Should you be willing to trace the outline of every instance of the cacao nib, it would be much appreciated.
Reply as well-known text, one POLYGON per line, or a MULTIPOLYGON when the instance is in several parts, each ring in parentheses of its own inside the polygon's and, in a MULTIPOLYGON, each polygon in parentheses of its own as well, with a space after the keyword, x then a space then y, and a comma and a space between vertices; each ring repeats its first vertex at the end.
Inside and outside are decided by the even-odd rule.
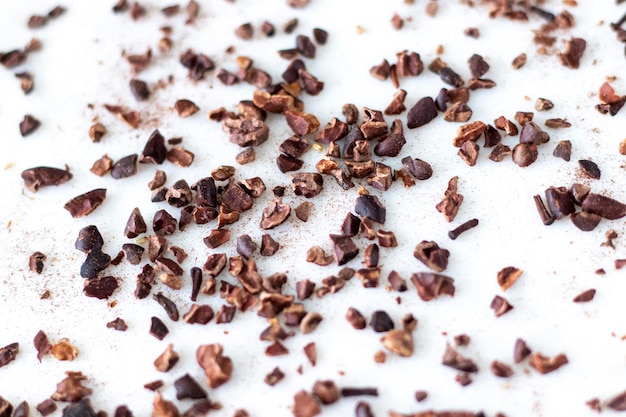
POLYGON ((626 216, 626 205, 614 199, 599 194, 589 193, 582 202, 582 210, 591 213, 595 214, 603 218, 611 220, 615 220, 626 216))
POLYGON ((161 164, 166 160, 167 150, 165 144, 165 140, 158 130, 155 130, 150 136, 145 145, 141 155, 139 157, 139 163, 146 163, 161 164))
POLYGON ((442 365, 448 366, 463 372, 474 373, 478 372, 478 367, 471 359, 467 358, 462 355, 457 351, 449 344, 447 344, 442 361, 442 365))
POLYGON ((93 279, 97 277, 99 273, 106 269, 109 265, 111 261, 111 257, 107 254, 102 252, 100 249, 93 249, 87 253, 87 256, 83 264, 81 265, 80 272, 81 277, 88 279, 93 279))
POLYGON ((169 329, 165 325, 162 320, 157 317, 151 317, 151 321, 150 334, 159 340, 163 340, 168 333, 169 333, 169 329))
POLYGON ((87 297, 94 297, 100 299, 105 299, 109 298, 118 287, 118 282, 117 278, 110 276, 106 276, 85 280, 83 291, 87 297))
POLYGON ((106 189, 95 189, 75 197, 67 202, 64 206, 65 209, 69 211, 73 218, 79 218, 90 214, 103 203, 106 197, 106 189))
POLYGON ((51 186, 58 186, 72 179, 73 175, 69 171, 67 166, 65 170, 52 167, 40 166, 24 170, 21 174, 25 187, 32 192, 37 192, 40 187, 51 186))
POLYGON ((440 248, 436 242, 423 240, 415 248, 413 254, 415 258, 431 269, 437 272, 442 272, 447 268, 448 258, 450 254, 448 250, 440 248))
POLYGON ((529 361, 529 365, 542 374, 549 373, 556 370, 569 362, 565 354, 559 354, 553 357, 547 357, 537 352, 532 354, 529 361))
POLYGON ((416 287, 419 297, 424 301, 429 301, 436 298, 441 295, 445 295, 454 296, 455 291, 454 282, 452 278, 437 273, 419 272, 411 275, 411 281, 416 287))
POLYGON ((31 115, 25 115, 23 120, 19 124, 20 133, 23 138, 31 134, 39 128, 42 123, 37 119, 31 115))
POLYGON ((417 102, 409 111, 407 117, 407 127, 410 129, 418 128, 428 123, 434 119, 437 115, 437 108, 435 103, 431 97, 424 97, 417 102))

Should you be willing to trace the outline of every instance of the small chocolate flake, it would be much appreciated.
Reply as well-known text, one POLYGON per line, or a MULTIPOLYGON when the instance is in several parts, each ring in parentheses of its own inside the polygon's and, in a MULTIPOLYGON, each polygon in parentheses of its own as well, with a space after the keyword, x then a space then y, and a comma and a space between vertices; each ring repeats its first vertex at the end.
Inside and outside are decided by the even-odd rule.
POLYGON ((33 253, 32 253, 29 258, 29 269, 33 272, 39 274, 43 271, 44 263, 46 259, 46 256, 41 252, 37 251, 33 253))
POLYGON ((465 334, 461 334, 454 336, 454 341, 457 346, 468 346, 471 340, 469 335, 465 334))
POLYGON ((165 296, 162 292, 159 292, 153 296, 153 298, 165 311, 169 318, 173 321, 177 321, 179 318, 179 312, 177 307, 175 303, 170 299, 165 296))
POLYGON ((151 93, 146 82, 136 79, 132 79, 129 84, 131 92, 137 101, 144 101, 148 99, 151 93))
POLYGON ((446 349, 443 356, 442 360, 442 364, 453 368, 463 372, 473 373, 478 372, 478 368, 476 364, 470 359, 465 357, 453 348, 450 344, 446 344, 446 349))
POLYGON ((181 167, 189 167, 193 162, 195 155, 191 152, 182 147, 175 147, 169 150, 168 150, 166 155, 166 159, 170 162, 181 167))
POLYGON ((626 216, 626 205, 609 197, 598 194, 590 193, 585 198, 582 203, 582 210, 587 212, 592 213, 609 220, 615 220, 626 216))
POLYGON ((582 231, 591 231, 595 229, 601 221, 601 217, 596 214, 583 211, 579 212, 570 214, 570 218, 576 227, 577 227, 582 231))
POLYGON ((596 291, 595 289, 588 289, 579 294, 573 298, 573 302, 578 302, 576 303, 584 302, 588 302, 592 300, 594 298, 596 291))
POLYGON ((133 209, 128 220, 124 231, 124 235, 128 238, 134 238, 147 231, 147 226, 139 209, 137 207, 133 209))
POLYGON ((118 317, 112 321, 107 323, 106 326, 107 328, 111 328, 117 331, 126 331, 128 328, 128 326, 124 320, 118 317))
POLYGON ((499 317, 507 313, 513 309, 513 306, 504 298, 500 296, 496 295, 493 299, 491 303, 490 308, 494 310, 495 317, 499 317))
POLYGON ((137 173, 137 168, 138 154, 132 154, 122 158, 113 164, 110 172, 111 176, 116 180, 126 178, 133 176, 137 173))
POLYGON ((338 265, 342 265, 348 262, 357 256, 359 252, 359 248, 355 244, 353 240, 349 236, 339 235, 332 235, 331 233, 330 238, 333 244, 333 251, 338 265))
POLYGON ((157 357, 153 363, 157 371, 162 372, 169 372, 178 362, 180 358, 177 352, 173 351, 173 344, 168 344, 165 350, 157 357))
POLYGON ((265 376, 264 381, 267 385, 274 386, 282 380, 285 376, 285 374, 277 367, 275 367, 272 371, 265 376))
POLYGON ((19 125, 20 133, 22 137, 28 136, 40 127, 41 123, 40 121, 31 115, 25 115, 23 121, 19 125))
POLYGON ((292 174, 292 184, 295 195, 301 195, 307 198, 312 198, 318 195, 322 191, 323 187, 323 178, 320 174, 316 173, 312 173, 302 172, 303 173, 292 174))
POLYGON ((373 311, 370 321, 370 325, 375 332, 386 332, 395 328, 394 324, 390 316, 386 312, 381 310, 373 311))
POLYGON ((514 348, 514 355, 513 355, 515 364, 516 363, 520 363, 532 353, 533 352, 529 349, 524 340, 518 338, 515 343, 514 348))
POLYGON ((412 337, 409 331, 402 329, 394 329, 388 331, 381 339, 383 346, 396 355, 403 357, 409 357, 413 354, 414 346, 412 337))
POLYGON ((593 179, 600 179, 601 175, 601 172, 598 166, 595 162, 588 160, 579 160, 578 163, 582 173, 587 177, 593 179))
POLYGON ((564 119, 560 118, 549 118, 551 119, 546 119, 545 124, 545 126, 556 129, 564 128, 568 128, 571 127, 571 123, 564 119))
POLYGON ((626 391, 623 392, 609 399, 606 404, 606 407, 611 409, 615 411, 626 411, 626 391))
POLYGON ((41 362, 43 357, 49 353, 52 347, 52 345, 49 340, 47 336, 41 329, 35 336, 33 342, 34 346, 37 351, 37 359, 41 362))
POLYGON ((94 297, 100 299, 105 299, 109 298, 118 287, 119 283, 117 278, 110 276, 103 277, 98 277, 91 279, 85 280, 83 291, 87 297, 94 297))
POLYGON ((81 266, 80 271, 81 277, 88 279, 93 279, 97 277, 99 273, 106 269, 109 265, 111 261, 110 255, 104 253, 99 249, 93 249, 88 252, 87 256, 84 262, 81 266))
POLYGON ((446 269, 448 262, 448 258, 450 254, 448 250, 440 248, 436 242, 424 240, 415 247, 413 255, 418 260, 431 269, 437 272, 442 272, 446 269))
POLYGON ((547 357, 537 352, 537 353, 532 354, 529 361, 529 365, 542 374, 549 373, 558 369, 569 362, 565 354, 559 354, 553 357, 547 357))
POLYGON ((302 35, 298 35, 296 38, 296 48, 301 55, 305 57, 313 59, 316 55, 316 46, 311 40, 308 36, 302 35))
POLYGON ((106 128, 103 124, 99 123, 94 123, 90 128, 88 133, 90 138, 92 142, 97 143, 101 141, 103 137, 107 132, 106 128))
POLYGON ((437 115, 437 109, 435 103, 431 97, 424 97, 417 102, 409 111, 407 117, 407 127, 410 129, 418 128, 428 123, 434 119, 437 115))
POLYGON ((317 355, 316 346, 315 342, 311 342, 306 345, 303 348, 305 355, 309 361, 311 365, 311 366, 315 366, 317 361, 317 355))
POLYGON ((512 376, 514 372, 513 373, 513 369, 510 366, 503 362, 496 360, 495 360, 491 363, 490 367, 493 374, 498 377, 504 378, 508 378, 512 376))
POLYGON ((374 416, 368 403, 361 401, 356 404, 355 411, 355 417, 374 417, 374 416))
POLYGON ((505 291, 509 289, 523 273, 523 271, 515 267, 510 266, 504 268, 498 272, 497 277, 497 281, 502 290, 505 291))
POLYGON ((200 385, 200 384, 187 373, 174 381, 174 386, 176 390, 176 397, 178 400, 187 399, 204 399, 209 397, 206 392, 200 385))
POLYGON ((317 400, 314 396, 303 390, 301 390, 294 395, 294 404, 292 410, 294 417, 313 417, 321 413, 321 409, 317 400))
POLYGON ((35 407, 38 412, 44 417, 49 415, 53 413, 57 410, 57 405, 55 401, 50 398, 48 398, 40 403, 35 407))
POLYGON ((322 315, 318 313, 314 312, 308 312, 302 319, 299 326, 300 332, 303 334, 307 334, 312 333, 323 319, 322 315))
POLYGON ((366 326, 366 321, 363 315, 356 309, 350 306, 346 315, 346 320, 350 323, 352 327, 358 330, 363 330, 366 326))
POLYGON ((276 340, 273 344, 269 345, 265 350, 265 355, 273 357, 278 356, 286 355, 290 352, 289 351, 280 341, 276 340))
POLYGON ((191 116, 199 111, 199 107, 195 103, 190 100, 186 99, 180 99, 182 100, 177 100, 175 104, 175 108, 178 114, 182 118, 187 118, 191 116))
POLYGON ((419 297, 424 301, 429 301, 436 298, 441 295, 445 295, 454 296, 455 291, 454 280, 447 276, 435 273, 422 272, 412 274, 411 281, 416 287, 419 297))
POLYGON ((576 69, 580 66, 580 61, 586 48, 587 43, 584 39, 580 38, 572 37, 566 44, 566 48, 564 52, 558 54, 561 64, 572 69, 576 69))
POLYGON ((151 325, 149 333, 153 336, 159 340, 163 340, 169 331, 165 325, 162 320, 157 317, 153 316, 151 319, 151 325))

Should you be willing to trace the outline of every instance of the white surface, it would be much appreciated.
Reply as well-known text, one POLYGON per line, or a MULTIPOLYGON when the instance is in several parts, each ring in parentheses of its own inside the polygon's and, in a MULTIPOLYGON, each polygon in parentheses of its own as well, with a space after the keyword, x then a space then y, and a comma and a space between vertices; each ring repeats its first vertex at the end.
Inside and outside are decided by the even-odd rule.
MULTIPOLYGON (((617 146, 624 137, 624 113, 606 117, 595 111, 598 89, 608 76, 618 77, 613 84, 618 94, 626 92, 624 48, 608 25, 625 11, 624 7, 585 0, 567 9, 577 18, 574 29, 556 32, 559 38, 549 56, 537 55, 531 32, 544 22, 533 15, 529 24, 487 18, 487 6, 467 7, 456 1, 441 2, 436 18, 424 15, 425 0, 409 6, 398 0, 392 2, 315 0, 304 10, 294 10, 281 1, 203 2, 197 24, 186 27, 183 14, 167 19, 158 10, 171 2, 149 2, 147 16, 134 23, 127 14, 112 14, 113 2, 64 1, 67 13, 37 31, 25 27, 30 14, 47 12, 58 3, 48 1, 3 3, 0 19, 0 52, 22 47, 34 36, 44 45, 16 70, 0 69, 1 200, 0 347, 18 341, 22 350, 16 361, 0 369, 0 395, 16 405, 26 399, 33 407, 51 395, 68 369, 85 373, 94 407, 112 413, 117 405, 127 404, 136 416, 150 415, 153 396, 142 384, 163 378, 165 399, 175 400, 174 380, 188 372, 201 383, 204 375, 194 358, 199 344, 220 342, 234 363, 233 380, 208 394, 225 407, 214 416, 231 416, 237 408, 246 408, 252 416, 289 416, 295 391, 309 389, 317 379, 332 379, 340 386, 376 386, 381 396, 367 399, 377 417, 391 410, 408 413, 429 409, 464 409, 518 416, 595 415, 584 403, 595 396, 604 400, 625 389, 624 271, 614 270, 613 259, 624 258, 624 221, 602 221, 594 232, 582 233, 567 219, 545 228, 539 220, 531 197, 549 186, 585 182, 595 191, 626 201, 623 161, 617 146), (303 96, 305 107, 325 124, 348 102, 383 110, 396 92, 390 82, 381 82, 368 75, 369 68, 405 49, 418 52, 426 65, 436 57, 437 44, 446 48, 441 58, 468 80, 467 58, 478 52, 492 67, 485 77, 497 81, 496 89, 472 92, 473 119, 491 123, 500 114, 512 119, 517 110, 533 111, 537 97, 552 99, 555 109, 534 115, 541 127, 547 117, 566 117, 572 124, 571 129, 549 130, 551 141, 540 147, 539 161, 523 170, 507 159, 498 165, 487 159, 488 150, 482 149, 477 166, 467 167, 450 143, 459 125, 439 118, 423 128, 405 131, 408 142, 399 157, 382 160, 397 169, 403 156, 419 157, 433 164, 434 177, 405 190, 399 182, 380 196, 389 211, 384 229, 395 231, 400 247, 381 250, 381 287, 365 290, 355 278, 339 293, 305 301, 306 310, 322 312, 324 320, 314 333, 286 339, 289 356, 269 359, 258 336, 268 323, 253 312, 238 313, 230 325, 188 325, 169 321, 156 301, 134 299, 135 278, 141 267, 124 263, 106 270, 121 279, 121 287, 111 299, 116 305, 83 296, 79 268, 85 256, 72 246, 80 228, 96 223, 105 239, 104 251, 114 256, 127 240, 121 235, 132 208, 139 207, 149 223, 155 210, 164 208, 178 217, 180 210, 151 202, 147 185, 157 167, 141 165, 137 176, 118 181, 93 175, 88 168, 106 152, 113 160, 141 151, 150 133, 157 127, 165 137, 183 136, 183 145, 197 156, 187 170, 165 163, 169 184, 184 177, 190 184, 222 164, 237 166, 237 180, 261 175, 269 189, 232 229, 232 242, 212 252, 201 241, 215 225, 191 226, 169 239, 190 253, 182 267, 201 266, 209 253, 225 251, 235 256, 235 237, 247 233, 260 242, 259 217, 276 185, 289 185, 289 176, 276 170, 277 145, 291 133, 281 116, 270 115, 271 140, 257 149, 257 162, 238 167, 233 158, 240 150, 205 114, 221 106, 234 111, 239 100, 251 98, 254 87, 246 84, 226 88, 210 74, 205 81, 190 83, 177 55, 189 48, 209 55, 219 66, 235 72, 237 55, 247 55, 277 80, 287 64, 274 51, 294 46, 296 33, 310 35, 314 26, 329 30, 329 40, 306 65, 326 86, 318 97, 303 96), (452 252, 446 274, 456 279, 456 296, 423 303, 412 286, 402 295, 385 291, 386 276, 394 268, 405 278, 427 268, 412 257, 413 247, 423 239, 435 241, 452 252), (397 323, 409 311, 419 320, 413 357, 400 358, 388 353, 386 364, 373 363, 374 353, 383 348, 373 330, 354 331, 343 317, 351 305, 368 317, 376 309, 385 309, 397 323), (549 356, 566 353, 570 363, 552 374, 540 375, 523 362, 510 380, 497 378, 488 369, 494 358, 512 364, 513 343, 520 336, 535 350, 549 356), (152 85, 173 75, 174 84, 154 91, 148 103, 136 103, 127 86, 133 72, 121 52, 142 53, 149 46, 156 54, 153 64, 138 77, 152 85), (465 388, 454 382, 455 371, 440 364, 446 343, 462 332, 471 336, 471 344, 459 351, 476 361, 481 370, 465 388), (63 167, 66 163, 74 174, 73 181, 33 193, 23 189, 20 171, 39 165, 63 167), (61 362, 49 355, 39 363, 31 340, 41 328, 53 342, 66 337, 81 351, 75 362, 61 362), (99 186, 108 189, 106 202, 90 216, 73 220, 62 206, 68 199, 99 186), (455 221, 449 224, 434 208, 454 174, 465 200, 455 221), (572 35, 588 39, 587 49, 578 70, 562 68, 555 54, 572 35), (103 104, 121 104, 141 111, 143 123, 134 131, 103 109, 103 104), (158 373, 151 364, 170 342, 182 358, 169 374, 158 373), (496 271, 513 264, 525 273, 504 295, 496 283, 496 271), (580 179, 576 160, 593 159, 603 171, 601 180, 580 179), (202 110, 190 119, 179 119, 172 106, 180 98, 192 99, 202 110), (152 315, 160 316, 172 331, 161 343, 147 333, 152 315), (23 97, 13 73, 27 69, 35 75, 35 91, 23 97), (17 126, 27 112, 42 120, 42 128, 24 139, 17 126), (156 47, 162 25, 172 25, 174 49, 161 55, 156 47), (100 144, 92 144, 86 132, 96 116, 110 131, 100 144), (452 242, 446 231, 475 216, 481 225, 452 242), (495 318, 489 304, 498 293, 516 307, 503 317, 495 318), (550 155, 557 141, 572 140, 572 161, 567 163, 550 155), (48 258, 41 276, 28 271, 28 255, 41 250, 48 258), (256 28, 254 41, 243 42, 232 36, 236 26, 249 20, 256 28), (275 387, 265 385, 262 378, 278 365, 287 377, 275 387), (317 344, 318 365, 311 368, 301 348, 312 340, 317 344), (593 302, 575 305, 571 298, 590 287, 598 290, 593 302), (266 19, 276 24, 278 34, 269 40, 260 33, 259 26, 266 19), (521 52, 528 53, 528 64, 518 72, 510 69, 510 61, 521 52), (600 245, 610 227, 619 233, 615 250, 600 245), (389 21, 395 11, 408 20, 401 31, 394 31, 389 21), (105 328, 117 316, 130 325, 124 333, 105 328), (293 35, 283 34, 282 25, 294 16, 300 23, 293 35), (416 389, 428 390, 428 400, 418 404, 412 396, 416 389), (476 40, 462 34, 467 27, 477 27, 482 35, 476 40), (223 53, 229 45, 237 45, 233 55, 223 53), (598 267, 607 270, 604 276, 593 274, 598 267), (51 299, 38 299, 47 288, 51 299)), ((315 243, 330 251, 329 233, 337 233, 345 214, 354 207, 357 188, 343 193, 331 177, 327 179, 308 223, 291 218, 270 233, 283 247, 273 258, 254 257, 262 275, 287 272, 286 293, 293 294, 295 281, 305 278, 318 282, 340 269, 335 265, 323 268, 306 262, 306 249, 315 243)), ((417 78, 400 80, 409 109, 421 96, 435 96, 444 83, 427 69, 417 78)), ((191 304, 189 276, 180 292, 156 285, 176 302, 182 315, 191 304)), ((353 415, 356 397, 323 408, 324 415, 353 415)), ((312 171, 323 154, 313 149, 305 155, 304 171, 312 171)), ((218 309, 223 299, 201 295, 197 300, 218 309)), ((556 13, 564 8, 560 1, 548 1, 543 7, 556 13)), ((302 200, 289 190, 284 199, 294 207, 302 200)), ((370 243, 361 237, 356 241, 362 250, 370 243)), ((358 269, 362 256, 347 265, 358 269)), ((517 137, 503 139, 512 148, 517 137)), ((192 402, 176 402, 185 411, 192 402)), ((226 271, 219 277, 234 283, 226 271)))

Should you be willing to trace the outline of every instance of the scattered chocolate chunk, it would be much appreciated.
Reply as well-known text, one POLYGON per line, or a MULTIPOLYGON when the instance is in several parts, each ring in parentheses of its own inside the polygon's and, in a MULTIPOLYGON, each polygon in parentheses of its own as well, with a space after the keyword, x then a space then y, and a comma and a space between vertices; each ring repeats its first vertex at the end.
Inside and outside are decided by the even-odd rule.
POLYGON ((615 259, 614 262, 615 269, 622 269, 625 265, 626 267, 626 259, 615 259))
POLYGON ((441 295, 445 295, 454 296, 455 291, 454 282, 452 278, 437 273, 419 272, 411 275, 411 281, 416 287, 419 297, 424 301, 429 301, 436 298, 441 295))
POLYGON ((307 334, 312 333, 323 319, 322 315, 318 313, 314 312, 308 312, 302 319, 299 326, 300 332, 303 334, 307 334))
POLYGON ((317 361, 317 353, 316 346, 315 342, 311 342, 306 345, 303 348, 305 355, 309 361, 312 366, 315 366, 317 361))
POLYGON ((38 412, 43 416, 47 416, 53 413, 57 410, 57 405, 55 401, 50 398, 48 398, 40 403, 35 407, 38 412))
POLYGON ((366 327, 366 321, 364 317, 356 308, 350 307, 347 312, 346 316, 346 320, 351 324, 354 329, 361 330, 366 327))
POLYGON ((289 110, 285 112, 285 115, 287 123, 294 133, 301 136, 304 136, 318 130, 320 123, 318 119, 312 114, 294 110, 289 110))
POLYGON ((386 210, 378 198, 374 195, 366 194, 367 195, 362 195, 357 198, 355 206, 355 212, 363 217, 367 217, 373 221, 384 225, 386 218, 386 210))
POLYGON ((582 205, 582 202, 590 192, 590 187, 586 185, 578 183, 573 183, 569 190, 572 197, 577 205, 582 205))
POLYGON ((514 373, 512 368, 510 366, 503 362, 496 360, 495 360, 491 363, 490 367, 492 372, 495 376, 503 378, 507 378, 511 377, 514 373))
POLYGON ((153 217, 153 229, 156 234, 161 236, 166 235, 172 235, 176 231, 177 225, 177 220, 170 214, 164 209, 156 211, 153 217))
POLYGON ((277 367, 275 367, 272 371, 265 376, 264 381, 267 385, 274 386, 282 380, 285 376, 285 374, 277 367))
POLYGON ((39 166, 22 171, 21 176, 24 181, 24 184, 27 189, 32 192, 37 192, 40 187, 51 186, 58 186, 72 179, 73 177, 68 168, 64 169, 55 168, 53 167, 39 166))
POLYGON ((139 209, 137 207, 133 209, 128 220, 124 231, 124 235, 128 238, 134 238, 147 231, 147 226, 139 209))
POLYGON ((454 336, 454 341, 457 346, 468 346, 471 340, 469 335, 465 334, 461 334, 454 336))
POLYGON ((515 267, 510 266, 502 269, 498 272, 497 277, 497 281, 502 290, 505 291, 509 289, 523 273, 523 271, 515 267))
POLYGON ((275 341, 265 349, 265 354, 270 357, 286 355, 290 352, 289 351, 281 342, 277 340, 275 341))
POLYGON ((545 124, 548 127, 556 129, 564 128, 568 128, 571 127, 571 123, 564 119, 560 118, 549 118, 551 119, 546 119, 545 124))
POLYGON ((570 214, 570 218, 576 227, 583 231, 591 231, 595 229, 601 221, 601 217, 596 214, 584 211, 570 214))
POLYGON ((586 48, 587 43, 584 39, 580 38, 572 37, 566 44, 566 48, 564 52, 558 54, 561 64, 572 69, 576 69, 579 68, 580 62, 586 48))
POLYGON ((41 123, 40 121, 31 115, 27 114, 19 125, 20 133, 23 138, 31 134, 40 127, 41 123))
POLYGON ((519 140, 521 144, 530 144, 539 145, 548 142, 550 138, 549 134, 541 129, 537 124, 531 121, 527 121, 524 123, 520 123, 523 125, 520 134, 519 140))
POLYGON ((333 245, 333 251, 338 265, 342 265, 345 264, 357 256, 359 252, 359 248, 355 244, 353 240, 349 236, 339 235, 333 235, 329 235, 333 245))
POLYGON ((407 117, 407 127, 410 129, 418 128, 428 123, 434 119, 437 115, 437 109, 436 105, 434 101, 431 97, 424 97, 417 102, 409 111, 407 117))
POLYGON ((529 356, 532 352, 528 347, 524 340, 518 338, 515 343, 514 348, 514 353, 513 355, 515 363, 520 363, 529 356))
POLYGON ((40 274, 43 270, 44 264, 46 257, 42 252, 37 251, 30 255, 29 260, 29 269, 33 272, 40 274))
POLYGON ((193 115, 199 111, 199 107, 195 103, 190 100, 186 99, 182 99, 176 101, 174 106, 178 114, 181 118, 185 118, 189 117, 193 115))
POLYGON ((374 387, 366 387, 362 388, 358 387, 345 387, 341 389, 341 394, 343 397, 364 396, 378 396, 378 389, 374 387))
POLYGON ((118 279, 109 275, 104 277, 98 277, 91 279, 85 280, 83 291, 87 297, 94 297, 100 299, 105 299, 109 298, 118 287, 118 279))
POLYGON ((383 346, 396 355, 403 357, 410 357, 413 353, 414 348, 413 339, 409 331, 402 329, 394 329, 387 331, 381 339, 383 346))
POLYGON ((106 189, 95 189, 75 197, 69 201, 64 206, 64 208, 69 211, 73 218, 79 218, 88 215, 104 202, 106 195, 106 189))
POLYGON ((137 101, 144 101, 148 99, 151 93, 146 82, 138 79, 132 79, 129 84, 131 92, 137 101))
POLYGON ((173 350, 173 344, 168 344, 168 345, 163 353, 161 353, 153 363, 157 371, 162 372, 169 372, 178 362, 180 358, 177 352, 173 350))
POLYGON ((110 255, 104 253, 99 249, 93 249, 87 253, 87 256, 84 262, 81 266, 80 271, 81 277, 88 279, 93 279, 97 277, 99 273, 105 270, 109 265, 111 261, 110 255))
POLYGON ((612 410, 617 411, 626 411, 626 391, 623 392, 609 399, 606 403, 606 407, 612 410))
POLYGON ((85 253, 88 253, 93 250, 100 250, 104 243, 104 241, 96 225, 92 225, 82 228, 79 232, 78 237, 75 243, 75 248, 85 253))
MULTIPOLYGON (((455 381, 464 387, 469 385, 473 382, 473 378, 471 376, 468 372, 459 372, 455 377, 455 381)), ((471 414, 474 415, 474 413, 471 414)))
POLYGON ((428 179, 432 176, 433 172, 431 165, 423 160, 407 156, 401 160, 402 164, 409 173, 419 180, 424 180, 428 179))
POLYGON ((473 54, 468 60, 468 64, 471 74, 473 78, 479 78, 483 76, 490 68, 489 64, 485 61, 483 57, 477 54, 473 54))
POLYGON ((408 287, 407 286, 406 280, 400 276, 400 275, 397 271, 393 270, 389 273, 388 278, 388 280, 392 290, 396 291, 401 292, 407 291, 408 287))
POLYGON ((169 332, 168 328, 165 325, 162 320, 157 317, 153 316, 151 319, 151 325, 149 333, 153 336, 159 340, 163 340, 169 332))
POLYGON ((303 390, 297 392, 294 396, 294 404, 292 408, 293 415, 296 417, 313 417, 321 413, 321 409, 317 400, 313 395, 303 390))
POLYGON ((16 359, 16 358, 19 353, 19 343, 15 342, 1 348, 0 349, 0 367, 5 366, 11 362, 16 359))
POLYGON ((7 401, 0 397, 0 414, 4 417, 10 417, 12 411, 14 417, 29 417, 30 413, 30 408, 29 404, 25 401, 23 401, 16 407, 14 413, 11 404, 7 401), (9 413, 5 416, 3 413, 5 412, 9 413))
POLYGON ((582 173, 587 177, 593 179, 600 179, 601 175, 601 172, 598 166, 595 162, 588 160, 579 160, 578 162, 582 173))
POLYGON ((499 317, 507 313, 513 309, 513 306, 504 298, 500 296, 496 295, 493 299, 489 308, 493 309, 496 317, 499 317))
POLYGON ((478 372, 478 368, 476 364, 470 359, 465 357, 453 348, 450 344, 446 344, 446 349, 442 360, 442 364, 453 368, 463 372, 473 373, 478 372))
POLYGON ((132 154, 122 158, 113 164, 112 168, 110 172, 112 177, 115 179, 121 179, 129 177, 135 175, 137 172, 137 168, 138 154, 132 154))
POLYGON ((230 306, 222 305, 219 310, 217 314, 216 321, 217 324, 230 323, 233 319, 236 312, 237 307, 235 306, 230 306))
POLYGON ((573 302, 578 302, 576 303, 584 302, 588 302, 592 300, 594 298, 596 291, 595 289, 588 289, 579 294, 573 298, 573 302))
POLYGON ((446 269, 448 262, 448 258, 450 254, 448 250, 440 248, 436 242, 423 240, 415 248, 413 254, 415 258, 431 269, 437 272, 442 272, 446 269))
POLYGON ((195 155, 191 152, 187 150, 182 147, 175 147, 167 151, 166 159, 170 162, 178 166, 183 167, 189 167, 193 162, 195 155))
POLYGON ((106 326, 107 328, 111 328, 118 331, 126 331, 128 328, 128 326, 124 320, 118 317, 112 321, 107 323, 106 326))
POLYGON ((178 400, 187 399, 204 399, 209 397, 206 392, 200 385, 200 384, 187 373, 174 381, 174 386, 176 390, 176 397, 178 400))
POLYGON ((208 344, 199 346, 196 353, 196 358, 198 363, 204 371, 207 378, 207 383, 210 388, 214 389, 225 383, 230 379, 233 369, 233 365, 232 361, 229 357, 223 356, 223 347, 219 344, 208 344))
POLYGON ((530 165, 536 161, 538 156, 538 152, 536 144, 531 143, 519 143, 513 148, 512 155, 513 161, 519 166, 524 168, 530 165))
POLYGON ((436 210, 442 213, 447 221, 450 222, 455 218, 457 214, 461 204, 463 201, 463 195, 459 194, 457 185, 458 181, 458 177, 456 176, 449 180, 447 189, 445 191, 443 200, 436 205, 436 210))
POLYGON ((374 416, 368 403, 361 401, 356 404, 355 411, 355 417, 374 417, 374 416))
POLYGON ((554 108, 554 104, 551 100, 543 98, 537 98, 536 102, 535 103, 535 109, 538 111, 545 111, 550 110, 554 108))
POLYGON ((309 173, 303 172, 303 173, 292 174, 292 183, 294 194, 303 196, 307 198, 311 198, 316 196, 322 191, 323 185, 323 179, 321 175, 317 173, 309 173))
POLYGON ((113 164, 113 160, 109 156, 105 154, 105 155, 96 161, 94 163, 90 169, 90 171, 99 176, 102 177, 111 171, 113 164))
POLYGON ((591 213, 596 214, 604 219, 615 220, 626 216, 626 205, 614 199, 599 194, 589 193, 582 202, 582 210, 591 213))
POLYGON ((547 357, 537 352, 532 354, 529 361, 529 365, 542 374, 545 374, 556 370, 569 362, 565 354, 559 354, 553 357, 547 357))
POLYGON ((37 358, 41 363, 42 358, 50 352, 52 345, 49 340, 47 336, 41 329, 35 336, 33 342, 34 346, 37 351, 37 358))
POLYGON ((575 212, 575 208, 574 201, 565 187, 549 187, 545 192, 547 206, 552 214, 557 220, 575 212))
POLYGON ((164 309, 169 318, 173 321, 177 321, 179 318, 179 312, 177 307, 175 303, 170 299, 165 296, 162 292, 159 292, 153 296, 154 300, 164 309))
POLYGON ((571 142, 568 140, 564 140, 558 142, 553 152, 553 156, 561 158, 566 161, 570 161, 571 153, 571 142))
MULTIPOLYGON (((67 377, 57 384, 56 392, 51 395, 51 400, 77 403, 82 400, 86 396, 91 395, 92 389, 83 386, 81 382, 87 380, 87 377, 80 372, 67 371, 66 373, 67 377)), ((89 399, 85 399, 87 405, 89 405, 89 399)), ((82 414, 85 415, 95 415, 92 409, 92 414, 82 414)), ((67 408, 63 414, 68 415, 67 408)), ((80 413, 75 415, 81 415, 80 413)))
POLYGON ((314 28, 313 31, 313 37, 316 43, 320 45, 325 45, 328 39, 328 33, 326 30, 319 28, 314 28))
POLYGON ((165 144, 165 140, 158 130, 155 130, 150 136, 145 145, 141 155, 140 154, 139 161, 141 163, 146 163, 161 164, 165 161, 167 154, 167 150, 165 144))
POLYGON ((237 163, 241 165, 245 165, 255 161, 256 159, 256 152, 253 147, 248 147, 236 155, 235 159, 237 163))
POLYGON ((395 328, 394 324, 390 316, 386 312, 381 310, 373 311, 370 321, 370 325, 375 332, 386 332, 395 328))
POLYGON ((337 402, 339 400, 340 394, 338 389, 334 381, 330 380, 319 380, 314 383, 312 390, 312 394, 319 399, 322 404, 327 405, 337 402))

